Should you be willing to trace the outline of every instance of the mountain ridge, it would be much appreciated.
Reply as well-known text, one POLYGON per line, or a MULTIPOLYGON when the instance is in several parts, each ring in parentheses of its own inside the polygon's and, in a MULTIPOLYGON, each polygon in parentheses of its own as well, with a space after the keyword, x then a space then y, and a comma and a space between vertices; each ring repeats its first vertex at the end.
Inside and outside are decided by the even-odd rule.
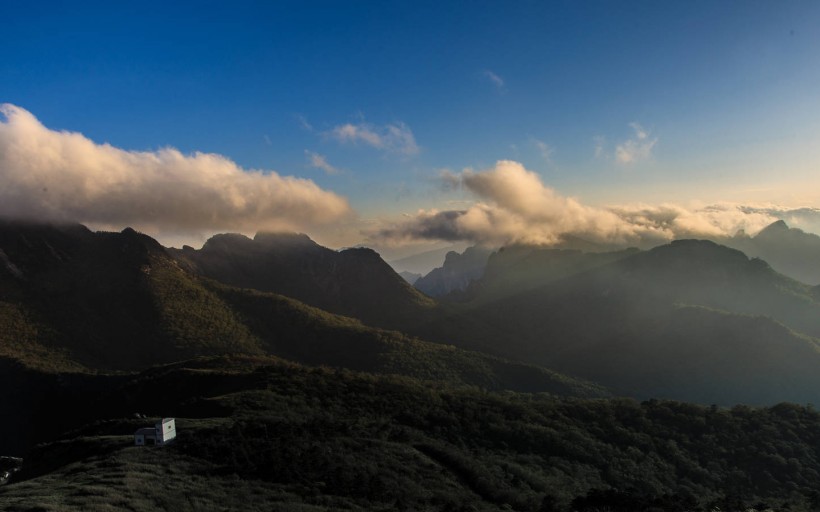
POLYGON ((752 256, 762 258, 778 271, 804 283, 811 285, 820 285, 820 236, 802 231, 798 228, 791 228, 784 220, 779 220, 767 226, 753 237, 743 233, 739 233, 732 237, 717 240, 718 242, 738 249, 752 256))
POLYGON ((235 286, 282 294, 327 311, 357 318, 373 326, 399 329, 425 315, 436 306, 434 302, 417 291, 399 275, 372 249, 354 248, 336 251, 320 246, 303 234, 260 233, 252 240, 241 235, 216 235, 199 250, 189 249, 168 251, 183 267, 191 272, 235 286))
POLYGON ((648 398, 653 396, 706 403, 768 403, 785 399, 803 402, 820 399, 820 383, 813 368, 820 367, 816 336, 820 322, 820 305, 815 301, 812 288, 779 274, 760 259, 750 259, 740 252, 709 241, 679 241, 608 262, 496 300, 461 303, 457 317, 427 327, 426 338, 434 339, 432 332, 445 332, 464 348, 479 348, 474 343, 494 346, 496 355, 538 364, 604 384, 618 394, 648 398), (506 326, 503 345, 481 337, 491 329, 470 330, 468 326, 480 322, 496 329, 506 326))
MULTIPOLYGON (((396 331, 370 327, 355 319, 338 315, 305 304, 296 299, 268 292, 241 289, 186 272, 158 242, 129 228, 120 233, 94 233, 82 227, 54 228, 8 225, 0 231, 0 246, 24 272, 25 280, 6 272, 0 294, 0 354, 45 371, 131 371, 194 357, 235 353, 250 356, 276 355, 306 364, 339 366, 362 371, 402 374, 496 389, 511 387, 522 390, 600 394, 599 388, 544 369, 416 339, 396 331)), ((300 257, 305 246, 320 254, 331 253, 302 235, 284 237, 300 257)), ((384 263, 373 250, 343 251, 342 257, 377 265, 384 263)), ((215 238, 214 245, 222 243, 254 243, 238 234, 215 238)), ((282 237, 264 235, 260 241, 282 247, 282 237)))

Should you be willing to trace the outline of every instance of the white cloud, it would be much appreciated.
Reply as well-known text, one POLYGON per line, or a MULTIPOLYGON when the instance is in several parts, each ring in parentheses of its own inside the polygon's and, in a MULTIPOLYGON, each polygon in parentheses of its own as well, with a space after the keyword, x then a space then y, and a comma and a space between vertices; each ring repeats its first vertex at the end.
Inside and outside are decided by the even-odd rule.
POLYGON ((342 142, 350 142, 355 143, 360 141, 372 146, 379 148, 383 148, 385 144, 382 136, 374 132, 371 127, 365 124, 355 125, 348 123, 334 128, 331 133, 333 137, 342 142))
POLYGON ((436 210, 420 211, 411 219, 401 224, 383 229, 373 234, 378 238, 414 240, 420 239, 463 240, 501 245, 512 242, 547 244, 556 243, 564 233, 583 233, 594 239, 604 237, 623 239, 632 234, 614 213, 588 207, 574 199, 562 196, 543 184, 537 174, 527 170, 519 163, 512 161, 499 161, 493 168, 479 172, 468 170, 443 177, 451 183, 457 180, 462 188, 469 192, 479 200, 465 210, 440 211, 436 210))
POLYGON ((627 165, 650 159, 652 150, 658 140, 657 138, 651 138, 649 133, 639 123, 629 123, 635 133, 633 137, 616 146, 615 157, 618 162, 627 165))
POLYGON ((326 174, 331 175, 339 174, 340 170, 329 163, 325 157, 317 153, 305 150, 305 155, 307 156, 309 164, 313 167, 323 170, 326 174))
POLYGON ((495 87, 499 92, 504 92, 505 88, 505 81, 497 74, 489 70, 483 70, 483 76, 489 80, 495 87))
POLYGON ((294 116, 297 122, 302 129, 310 132, 315 131, 313 127, 309 122, 306 117, 301 114, 295 114, 294 116))
POLYGON ((165 148, 155 151, 130 151, 95 142, 78 133, 47 129, 27 110, 5 103, 0 109, 5 121, 0 116, 0 215, 53 220, 65 220, 110 225, 129 225, 147 230, 157 229, 178 232, 217 230, 297 229, 336 221, 352 213, 346 199, 319 187, 310 180, 280 175, 272 171, 246 170, 224 156, 199 152, 187 155, 173 148, 165 148))
POLYGON ((364 122, 356 124, 348 123, 334 127, 326 135, 342 143, 356 144, 361 143, 381 150, 408 155, 414 155, 418 153, 419 149, 412 132, 406 124, 400 122, 385 125, 380 127, 364 122))
POLYGON ((820 233, 820 208, 810 207, 806 206, 802 207, 787 207, 779 205, 769 204, 759 205, 746 205, 740 206, 737 208, 747 215, 760 215, 783 220, 791 227, 799 228, 814 233, 820 233))
POLYGON ((555 151, 550 145, 544 142, 537 139, 533 139, 533 142, 538 149, 544 161, 548 163, 552 163, 552 156, 555 151))
POLYGON ((756 233, 776 220, 774 216, 763 213, 745 213, 743 206, 729 203, 721 203, 698 208, 689 208, 673 204, 651 205, 629 205, 607 208, 629 224, 656 230, 666 239, 685 238, 716 238, 732 236, 741 230, 751 233, 756 233))
POLYGON ((747 212, 741 205, 723 204, 694 209, 688 209, 678 205, 631 205, 609 208, 598 208, 585 205, 575 198, 563 196, 544 184, 539 176, 513 161, 499 161, 493 168, 479 172, 467 170, 457 174, 445 173, 441 177, 450 187, 459 186, 473 195, 476 201, 461 210, 421 210, 404 221, 372 232, 373 239, 394 242, 424 240, 464 241, 502 245, 512 243, 555 244, 568 234, 601 244, 648 246, 678 238, 731 236, 741 229, 754 233, 777 219, 767 212, 747 212))

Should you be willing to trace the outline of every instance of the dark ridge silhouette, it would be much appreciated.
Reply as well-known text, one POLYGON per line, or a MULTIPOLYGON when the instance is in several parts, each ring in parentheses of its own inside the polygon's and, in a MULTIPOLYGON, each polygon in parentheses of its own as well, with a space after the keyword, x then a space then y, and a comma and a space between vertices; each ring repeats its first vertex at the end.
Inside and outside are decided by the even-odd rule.
POLYGON ((281 294, 327 311, 357 318, 370 325, 389 328, 400 328, 424 318, 435 307, 435 303, 414 289, 371 249, 357 248, 336 251, 320 246, 303 234, 283 233, 260 233, 252 240, 241 235, 217 235, 208 241, 199 251, 189 249, 169 251, 183 267, 194 273, 234 286, 281 294))
MULTIPOLYGON (((156 241, 129 228, 119 233, 94 233, 78 225, 49 226, 5 222, 0 227, 0 248, 6 256, 5 266, 0 269, 0 357, 13 369, 2 373, 7 380, 0 379, 0 410, 17 420, 0 425, 0 447, 29 442, 25 427, 36 411, 47 414, 37 403, 49 404, 60 380, 97 372, 131 371, 201 356, 237 354, 247 357, 277 356, 311 365, 322 365, 383 374, 395 374, 457 386, 474 386, 490 390, 510 389, 582 396, 602 396, 608 393, 599 386, 533 366, 412 338, 399 332, 369 327, 354 319, 332 314, 277 294, 237 288, 188 273, 156 241), (32 393, 25 394, 30 379, 32 393)), ((213 244, 260 243, 288 247, 302 255, 307 251, 326 252, 303 236, 263 238, 259 243, 231 235, 214 239, 213 244)), ((378 265, 381 259, 372 251, 356 250, 346 256, 378 265)))

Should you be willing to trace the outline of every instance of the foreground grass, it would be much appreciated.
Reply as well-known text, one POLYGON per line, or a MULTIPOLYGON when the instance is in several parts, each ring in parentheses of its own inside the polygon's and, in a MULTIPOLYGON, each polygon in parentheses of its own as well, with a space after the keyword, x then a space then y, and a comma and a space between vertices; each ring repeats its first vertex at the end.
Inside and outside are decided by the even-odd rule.
POLYGON ((673 402, 614 399, 566 399, 543 394, 492 393, 478 389, 420 382, 412 379, 288 365, 216 368, 211 361, 194 369, 176 365, 141 374, 112 397, 112 405, 99 407, 107 415, 53 442, 39 446, 27 455, 22 480, 0 489, 0 510, 413 510, 578 512, 684 512, 769 510, 811 511, 820 507, 820 415, 814 409, 785 403, 769 408, 736 407, 725 409, 673 402), (178 442, 161 448, 133 448, 130 434, 147 420, 126 419, 133 410, 178 418, 178 442))

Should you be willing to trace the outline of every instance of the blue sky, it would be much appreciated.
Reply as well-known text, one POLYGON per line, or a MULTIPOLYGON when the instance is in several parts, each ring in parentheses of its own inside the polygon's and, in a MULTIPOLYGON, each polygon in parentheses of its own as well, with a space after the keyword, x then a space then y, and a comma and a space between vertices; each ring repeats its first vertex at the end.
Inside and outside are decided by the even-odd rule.
MULTIPOLYGON (((542 2, 337 2, 121 3, 5 2, 0 44, 0 101, 25 109, 50 130, 78 132, 91 141, 130 151, 155 151, 171 146, 186 156, 197 151, 222 155, 244 170, 258 169, 307 179, 349 201, 352 214, 321 229, 342 234, 332 241, 341 244, 367 238, 367 226, 395 221, 403 213, 468 207, 476 201, 498 206, 498 199, 465 186, 463 170, 498 172, 497 161, 515 160, 560 197, 570 196, 586 206, 677 203, 770 203, 779 207, 819 207, 820 116, 820 2, 773 2, 542 2), (458 179, 441 182, 444 170, 458 179)), ((182 225, 166 230, 182 236, 188 228, 182 225)), ((103 223, 92 215, 84 221, 103 223)))

